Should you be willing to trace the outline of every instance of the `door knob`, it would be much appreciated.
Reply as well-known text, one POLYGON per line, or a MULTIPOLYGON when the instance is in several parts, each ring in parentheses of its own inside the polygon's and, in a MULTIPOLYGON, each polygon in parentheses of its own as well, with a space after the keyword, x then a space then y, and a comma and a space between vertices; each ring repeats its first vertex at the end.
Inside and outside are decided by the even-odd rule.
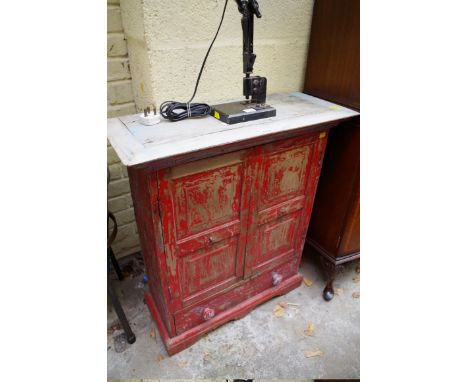
POLYGON ((205 308, 203 311, 202 315, 204 320, 207 321, 214 317, 215 313, 214 309, 209 308, 205 308))
POLYGON ((282 215, 286 214, 289 210, 289 206, 284 206, 279 209, 279 213, 282 215))
POLYGON ((274 286, 278 285, 282 280, 282 276, 278 273, 277 272, 273 272, 272 275, 272 282, 274 286))
POLYGON ((218 241, 215 237, 211 236, 209 236, 208 239, 210 244, 213 244, 217 242, 218 241))

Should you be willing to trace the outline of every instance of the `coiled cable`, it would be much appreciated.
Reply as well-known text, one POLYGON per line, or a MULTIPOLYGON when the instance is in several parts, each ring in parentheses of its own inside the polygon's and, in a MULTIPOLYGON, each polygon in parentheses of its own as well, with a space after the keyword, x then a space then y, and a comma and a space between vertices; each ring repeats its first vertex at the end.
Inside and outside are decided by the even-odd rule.
POLYGON ((160 112, 161 116, 173 122, 180 121, 189 118, 201 117, 207 115, 211 112, 211 108, 208 104, 202 103, 183 103, 175 101, 166 101, 160 105, 160 112))

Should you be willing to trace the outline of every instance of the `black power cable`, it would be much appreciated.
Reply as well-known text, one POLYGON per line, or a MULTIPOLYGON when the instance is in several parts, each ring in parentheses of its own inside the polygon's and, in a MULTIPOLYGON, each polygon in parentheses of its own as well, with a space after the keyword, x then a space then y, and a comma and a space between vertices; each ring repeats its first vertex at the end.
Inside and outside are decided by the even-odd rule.
POLYGON ((191 103, 196 94, 202 73, 209 54, 221 28, 224 18, 227 6, 228 0, 226 0, 225 3, 222 15, 221 20, 216 33, 209 47, 204 59, 200 70, 198 76, 193 94, 191 98, 188 102, 184 103, 176 101, 165 101, 160 106, 160 112, 161 116, 174 122, 193 117, 200 117, 211 114, 211 106, 205 103, 191 103))

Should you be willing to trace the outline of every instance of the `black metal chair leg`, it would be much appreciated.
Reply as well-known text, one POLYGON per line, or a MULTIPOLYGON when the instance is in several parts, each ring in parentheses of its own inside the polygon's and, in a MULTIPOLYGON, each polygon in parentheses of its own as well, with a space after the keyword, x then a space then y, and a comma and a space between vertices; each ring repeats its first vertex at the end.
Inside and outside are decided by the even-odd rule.
POLYGON ((108 256, 110 259, 113 267, 117 275, 119 280, 123 280, 123 278, 124 278, 121 270, 114 253, 112 249, 113 248, 109 246, 108 249, 108 256))
POLYGON ((118 297, 108 279, 108 294, 111 300, 113 306, 122 325, 127 338, 127 342, 131 344, 135 343, 136 337, 131 328, 118 298, 118 297))

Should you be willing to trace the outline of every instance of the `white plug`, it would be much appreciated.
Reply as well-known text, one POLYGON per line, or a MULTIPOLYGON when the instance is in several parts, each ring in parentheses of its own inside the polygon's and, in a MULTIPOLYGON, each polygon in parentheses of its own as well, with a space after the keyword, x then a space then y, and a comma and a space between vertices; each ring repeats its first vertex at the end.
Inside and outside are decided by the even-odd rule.
POLYGON ((156 108, 153 108, 153 113, 149 107, 144 110, 144 113, 140 114, 139 117, 139 122, 145 125, 149 126, 154 125, 160 122, 161 120, 160 114, 156 114, 156 108))

